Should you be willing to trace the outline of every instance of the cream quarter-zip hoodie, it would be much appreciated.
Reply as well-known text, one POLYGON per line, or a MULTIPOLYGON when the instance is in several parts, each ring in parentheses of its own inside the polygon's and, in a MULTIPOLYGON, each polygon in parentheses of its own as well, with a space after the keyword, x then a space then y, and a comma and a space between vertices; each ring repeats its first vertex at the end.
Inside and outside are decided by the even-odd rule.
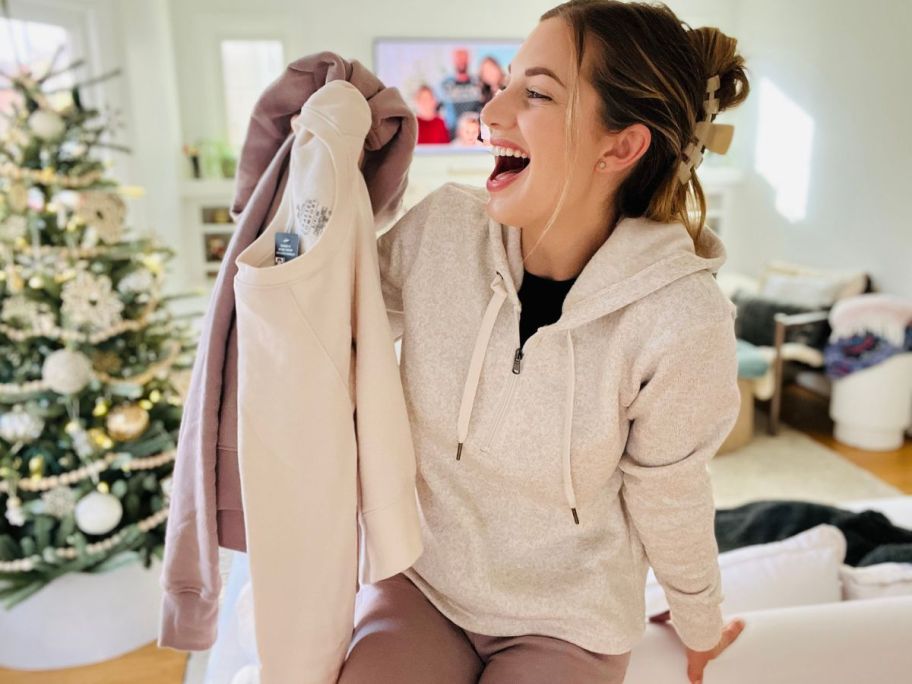
POLYGON ((714 506, 707 464, 733 427, 740 406, 733 307, 713 278, 726 257, 721 240, 706 226, 696 246, 683 225, 624 216, 583 269, 563 303, 561 317, 520 344, 518 291, 523 275, 520 229, 493 221, 486 213, 487 189, 448 182, 416 204, 377 240, 383 292, 394 335, 401 338, 400 369, 416 449, 418 494, 424 552, 405 573, 448 618, 467 629, 489 635, 541 634, 563 638, 595 652, 620 653, 630 650, 645 630, 644 582, 650 564, 668 596, 673 624, 686 645, 700 651, 714 647, 721 636, 721 583, 714 532, 714 506))

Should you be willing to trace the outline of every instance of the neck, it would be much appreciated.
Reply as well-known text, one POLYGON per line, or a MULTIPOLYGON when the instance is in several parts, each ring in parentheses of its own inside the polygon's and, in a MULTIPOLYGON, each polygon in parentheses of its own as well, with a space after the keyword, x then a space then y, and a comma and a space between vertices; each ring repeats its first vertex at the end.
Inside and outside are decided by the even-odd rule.
POLYGON ((527 224, 521 228, 521 245, 525 269, 534 275, 555 280, 567 280, 578 276, 593 255, 610 235, 616 223, 616 217, 614 211, 605 221, 605 216, 591 212, 590 216, 559 217, 540 241, 545 228, 544 224, 527 224))

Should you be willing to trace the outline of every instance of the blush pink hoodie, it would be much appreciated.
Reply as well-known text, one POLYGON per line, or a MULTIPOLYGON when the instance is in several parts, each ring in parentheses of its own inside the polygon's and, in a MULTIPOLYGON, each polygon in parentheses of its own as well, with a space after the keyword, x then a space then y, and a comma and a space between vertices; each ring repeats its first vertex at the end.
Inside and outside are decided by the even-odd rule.
POLYGON ((214 644, 218 619, 218 602, 222 585, 218 565, 218 547, 246 551, 245 524, 238 459, 238 358, 233 281, 237 272, 236 258, 276 215, 293 141, 291 119, 320 87, 335 80, 345 80, 357 89, 370 108, 370 123, 359 144, 366 150, 362 174, 376 225, 386 224, 399 210, 417 137, 416 118, 395 88, 388 88, 357 60, 348 61, 331 52, 322 52, 296 59, 261 95, 254 108, 239 163, 232 213, 236 226, 214 285, 201 334, 177 444, 161 581, 164 590, 158 645, 183 650, 206 650, 214 644))

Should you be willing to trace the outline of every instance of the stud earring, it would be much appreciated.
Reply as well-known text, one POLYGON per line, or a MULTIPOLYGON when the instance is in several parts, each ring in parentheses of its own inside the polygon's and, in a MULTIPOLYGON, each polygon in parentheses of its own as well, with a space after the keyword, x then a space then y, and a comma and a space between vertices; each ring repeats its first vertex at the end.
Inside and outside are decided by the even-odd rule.
POLYGON ((606 166, 606 162, 602 160, 598 162, 598 167, 601 168, 605 168, 606 166))

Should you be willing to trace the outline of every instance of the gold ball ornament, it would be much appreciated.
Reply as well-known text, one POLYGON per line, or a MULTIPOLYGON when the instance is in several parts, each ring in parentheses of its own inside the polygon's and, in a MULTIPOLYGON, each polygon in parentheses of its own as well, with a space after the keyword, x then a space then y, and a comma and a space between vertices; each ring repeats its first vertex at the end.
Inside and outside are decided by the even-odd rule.
POLYGON ((99 428, 90 428, 87 433, 92 444, 102 450, 109 449, 113 446, 113 441, 103 429, 99 428))
POLYGON ((29 465, 30 475, 34 478, 41 478, 44 473, 44 469, 45 461, 43 457, 36 455, 29 459, 29 465))
POLYGON ((106 421, 106 425, 108 432, 112 438, 118 441, 129 441, 141 435, 149 424, 149 412, 137 404, 127 404, 118 406, 109 412, 106 421))

